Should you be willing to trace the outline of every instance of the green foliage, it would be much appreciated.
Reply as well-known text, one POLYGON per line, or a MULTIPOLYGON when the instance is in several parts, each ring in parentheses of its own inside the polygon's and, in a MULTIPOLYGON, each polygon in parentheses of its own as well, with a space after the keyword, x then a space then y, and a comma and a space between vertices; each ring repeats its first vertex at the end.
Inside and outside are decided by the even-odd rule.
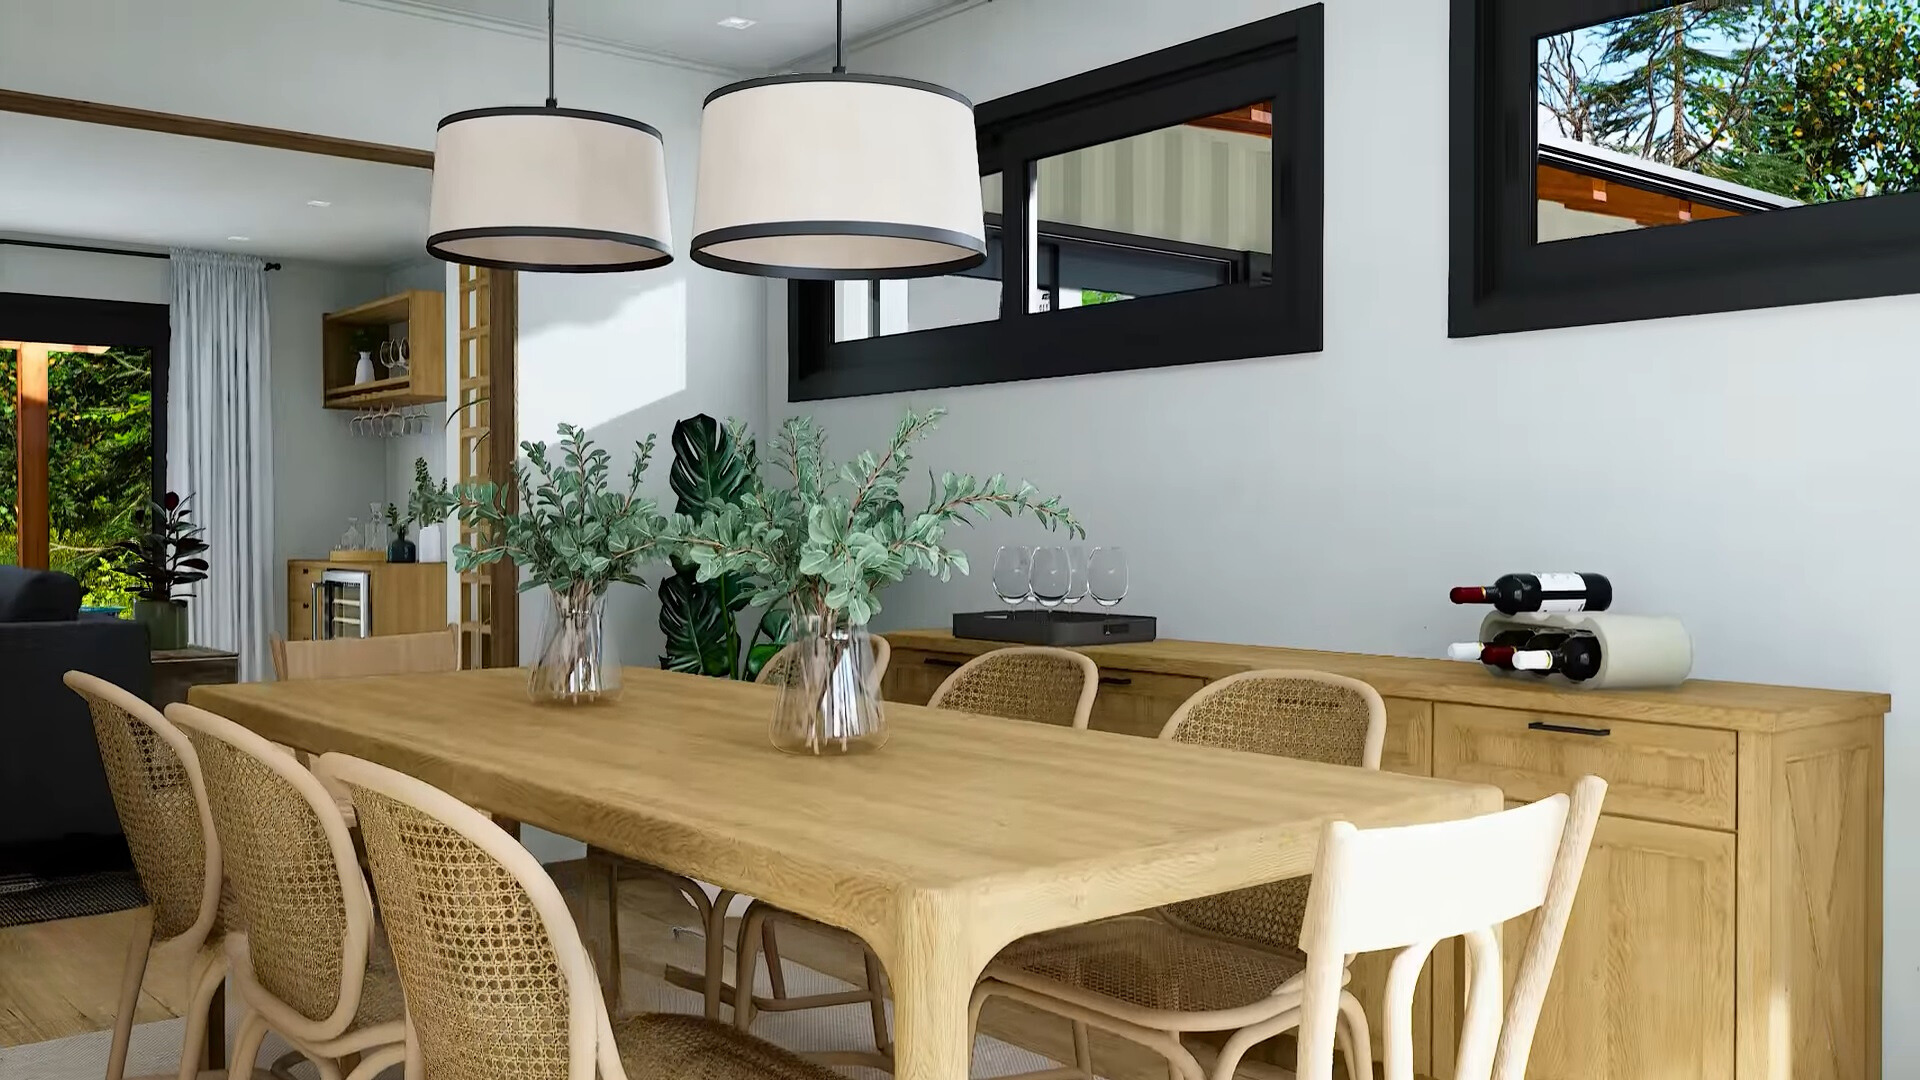
MULTIPOLYGON (((661 583, 659 624, 666 640, 666 653, 659 658, 663 669, 723 678, 751 678, 759 669, 752 662, 753 650, 766 643, 758 641, 764 622, 743 655, 738 616, 749 606, 750 590, 736 575, 724 574, 707 581, 699 581, 697 565, 676 556, 670 561, 675 574, 661 583)), ((692 518, 738 504, 756 482, 758 467, 755 445, 735 426, 723 426, 712 417, 702 414, 678 422, 671 437, 675 455, 668 479, 676 498, 674 513, 692 518)), ((771 642, 775 651, 786 639, 782 635, 771 642)))
POLYGON ((932 477, 925 509, 909 514, 901 490, 909 471, 913 450, 945 413, 935 409, 923 415, 908 411, 883 453, 866 452, 842 467, 825 459, 825 436, 808 417, 788 419, 776 441, 773 464, 787 476, 787 485, 770 487, 758 477, 737 503, 709 511, 697 518, 677 513, 668 525, 668 541, 675 553, 698 566, 698 580, 711 581, 723 575, 741 575, 751 584, 751 604, 838 617, 862 625, 881 610, 878 592, 918 569, 947 581, 953 572, 968 573, 966 553, 943 544, 948 528, 999 512, 1009 517, 1029 512, 1045 527, 1083 537, 1084 531, 1057 497, 1044 497, 1029 483, 951 473, 932 477))
MULTIPOLYGON (((113 348, 102 354, 56 353, 49 357, 50 551, 52 567, 77 577, 89 605, 128 606, 139 583, 119 568, 114 544, 139 535, 138 517, 152 497, 151 350, 113 348)), ((0 350, 0 562, 11 563, 17 560, 15 430, 16 358, 11 350, 0 350)))
POLYGON ((523 569, 522 591, 541 586, 576 596, 600 595, 616 581, 645 587, 638 569, 657 556, 666 519, 656 512, 656 503, 638 492, 655 447, 652 436, 637 445, 625 492, 615 490, 609 482, 610 454, 593 446, 582 429, 560 425, 559 463, 550 463, 545 445, 525 441, 521 447, 526 463, 515 461, 514 478, 522 509, 510 510, 511 492, 492 482, 461 484, 454 491, 459 519, 485 533, 486 546, 454 545, 456 569, 461 573, 506 559, 523 569))
POLYGON ((1813 204, 1920 189, 1920 0, 1688 0, 1677 5, 1616 20, 1590 32, 1600 48, 1598 57, 1583 57, 1575 45, 1588 31, 1547 39, 1540 69, 1540 102, 1557 118, 1563 135, 1813 204))
POLYGON ((425 458, 416 458, 413 485, 409 493, 405 522, 424 526, 442 523, 453 514, 457 501, 445 480, 434 481, 425 458))
POLYGON ((173 599, 174 589, 206 579, 209 565, 203 555, 209 547, 201 538, 205 530, 191 521, 190 496, 183 497, 168 491, 162 499, 153 503, 146 519, 148 527, 140 536, 116 542, 112 549, 119 557, 123 569, 138 580, 138 599, 163 602, 173 599))

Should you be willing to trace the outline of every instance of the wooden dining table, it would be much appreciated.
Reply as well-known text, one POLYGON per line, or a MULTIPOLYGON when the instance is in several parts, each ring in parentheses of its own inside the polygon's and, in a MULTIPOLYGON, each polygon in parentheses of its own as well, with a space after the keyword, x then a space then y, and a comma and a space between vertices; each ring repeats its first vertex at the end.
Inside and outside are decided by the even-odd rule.
POLYGON ((1497 788, 894 704, 886 706, 892 739, 877 753, 850 757, 790 757, 767 740, 776 691, 768 687, 630 667, 618 703, 587 707, 536 706, 525 697, 525 671, 509 669, 335 680, 194 687, 189 701, 301 750, 352 754, 410 773, 478 807, 735 891, 857 933, 883 961, 893 990, 897 1075, 905 1080, 965 1080, 971 1046, 967 1005, 978 976, 999 949, 1023 935, 1309 873, 1325 823, 1342 819, 1366 826, 1411 824, 1494 811, 1503 805, 1497 788))

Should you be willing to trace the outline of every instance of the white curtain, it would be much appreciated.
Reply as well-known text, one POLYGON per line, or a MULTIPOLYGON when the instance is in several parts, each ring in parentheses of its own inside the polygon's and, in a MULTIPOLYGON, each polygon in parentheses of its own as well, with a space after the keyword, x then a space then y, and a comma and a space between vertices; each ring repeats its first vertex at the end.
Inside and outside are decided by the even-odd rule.
POLYGON ((268 293, 262 259, 177 248, 171 252, 172 299, 167 416, 167 466, 169 489, 192 496, 193 518, 203 528, 211 570, 189 603, 190 640, 195 644, 238 651, 243 681, 263 677, 273 592, 273 518, 271 472, 268 293))

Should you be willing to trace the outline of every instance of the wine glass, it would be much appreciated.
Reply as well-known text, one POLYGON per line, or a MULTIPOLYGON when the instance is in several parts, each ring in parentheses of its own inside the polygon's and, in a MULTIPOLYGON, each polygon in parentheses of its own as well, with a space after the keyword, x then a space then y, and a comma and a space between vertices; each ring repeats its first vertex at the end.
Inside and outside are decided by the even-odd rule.
POLYGON ((1071 609, 1087 597, 1090 590, 1087 549, 1082 545, 1073 545, 1066 548, 1070 573, 1068 590, 1064 598, 1064 603, 1071 609))
POLYGON ((1059 606, 1069 593, 1071 586, 1071 569, 1066 550, 1059 546, 1043 546, 1035 549, 1032 556, 1030 579, 1032 595, 1044 608, 1051 609, 1059 606))
POLYGON ((1014 545, 1000 547, 997 553, 991 582, 997 595, 1010 606, 1016 606, 1028 599, 1031 594, 1032 555, 1027 547, 1014 545))
POLYGON ((1126 553, 1122 547, 1097 547, 1092 552, 1089 564, 1090 592, 1095 602, 1104 607, 1117 606, 1126 596, 1129 588, 1129 577, 1126 553))

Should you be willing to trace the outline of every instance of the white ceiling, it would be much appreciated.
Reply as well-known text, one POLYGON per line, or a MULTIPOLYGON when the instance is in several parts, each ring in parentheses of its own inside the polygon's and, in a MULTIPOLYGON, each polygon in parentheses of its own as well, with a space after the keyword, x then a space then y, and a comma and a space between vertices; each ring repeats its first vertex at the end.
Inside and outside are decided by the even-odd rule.
MULTIPOLYGON (((746 73, 761 73, 784 68, 793 61, 831 51, 834 37, 834 0, 556 0, 556 25, 560 36, 746 73), (733 16, 756 20, 746 31, 719 27, 719 20, 733 16)), ((846 35, 851 42, 921 23, 984 0, 846 0, 846 35)), ((421 10, 544 31, 547 6, 545 0, 375 0, 383 6, 421 10)))
POLYGON ((265 257, 383 265, 423 256, 431 174, 425 170, 0 112, 0 146, 6 149, 0 175, 0 232, 168 246, 179 245, 258 254, 265 257), (331 202, 327 208, 309 207, 308 199, 331 202))

